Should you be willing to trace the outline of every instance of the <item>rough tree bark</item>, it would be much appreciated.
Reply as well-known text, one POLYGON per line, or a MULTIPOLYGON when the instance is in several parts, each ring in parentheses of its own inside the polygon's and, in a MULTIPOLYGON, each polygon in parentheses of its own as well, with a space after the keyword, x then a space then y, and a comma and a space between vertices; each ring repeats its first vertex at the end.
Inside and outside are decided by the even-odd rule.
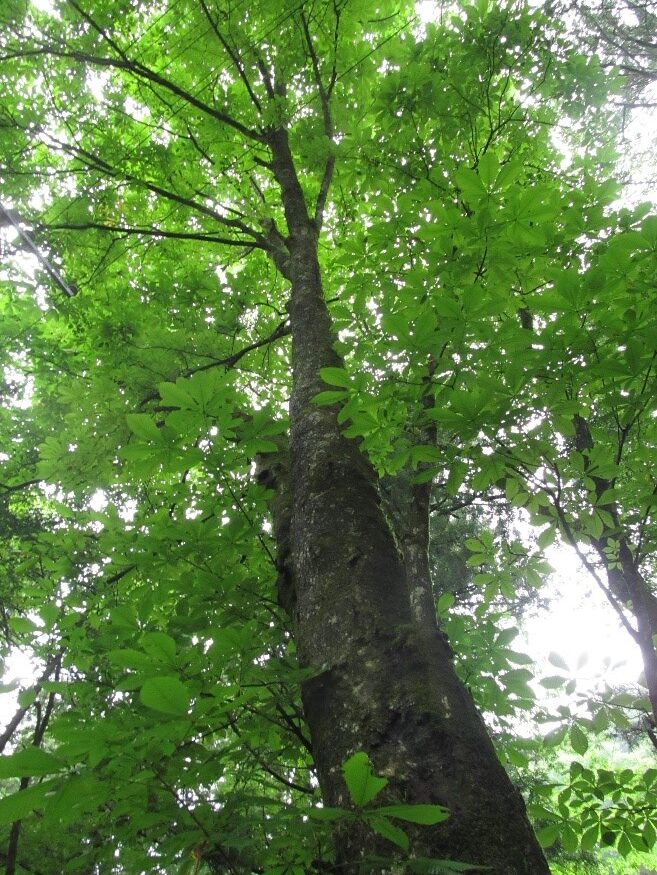
MULTIPOLYGON (((449 646, 435 629, 415 621, 403 559, 379 502, 374 471, 355 443, 344 438, 336 421, 336 408, 314 405, 313 398, 323 387, 319 368, 340 365, 323 292, 317 253, 317 223, 309 214, 290 151, 285 129, 269 133, 273 173, 280 187, 289 236, 285 240, 286 258, 277 258, 291 284, 290 321, 293 345, 293 387, 290 406, 292 499, 289 561, 295 578, 294 626, 301 665, 314 669, 315 675, 303 685, 302 695, 322 791, 327 805, 348 805, 348 797, 341 770, 342 762, 357 749, 367 751, 377 772, 389 778, 389 801, 442 804, 452 812, 448 821, 436 827, 417 827, 411 834, 415 854, 461 860, 486 865, 494 875, 541 875, 549 870, 526 817, 523 801, 502 767, 470 695, 454 671, 449 646)), ((356 872, 367 853, 389 854, 391 845, 358 827, 339 834, 337 872, 356 872)))

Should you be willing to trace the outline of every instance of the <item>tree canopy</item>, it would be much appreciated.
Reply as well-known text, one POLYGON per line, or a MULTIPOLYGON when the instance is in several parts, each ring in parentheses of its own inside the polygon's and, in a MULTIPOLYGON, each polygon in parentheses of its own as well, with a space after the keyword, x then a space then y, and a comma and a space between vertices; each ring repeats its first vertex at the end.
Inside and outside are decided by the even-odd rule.
MULTIPOLYGON (((422 17, 412 3, 363 0, 165 0, 159 3, 8 0, 0 13, 0 175, 5 261, 0 277, 3 468, 0 485, 2 655, 28 651, 37 667, 0 739, 6 875, 25 872, 299 873, 379 871, 537 873, 549 871, 524 812, 522 788, 542 846, 589 851, 601 842, 626 853, 655 845, 657 770, 617 773, 576 761, 559 799, 529 766, 541 743, 517 732, 520 718, 546 724, 548 746, 564 741, 582 758, 592 736, 639 713, 657 748, 657 656, 655 406, 657 218, 648 206, 619 208, 610 92, 623 93, 623 63, 574 39, 551 11, 520 2, 441 4, 422 17), (537 704, 531 660, 515 649, 515 617, 550 572, 541 552, 558 537, 574 548, 642 654, 647 696, 611 693, 575 709, 537 704), (503 513, 541 528, 534 543, 506 537, 503 513), (501 509, 455 526, 453 515, 480 506, 501 509), (496 753, 471 702, 485 713, 496 753)), ((541 679, 548 690, 568 682, 558 674, 541 679)))

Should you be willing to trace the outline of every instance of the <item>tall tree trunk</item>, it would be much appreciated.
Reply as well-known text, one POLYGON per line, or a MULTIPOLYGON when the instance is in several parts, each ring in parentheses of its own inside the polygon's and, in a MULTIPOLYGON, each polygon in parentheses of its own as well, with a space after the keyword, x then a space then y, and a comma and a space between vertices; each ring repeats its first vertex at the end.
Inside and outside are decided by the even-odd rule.
MULTIPOLYGON (((612 501, 601 506, 609 515, 613 524, 613 531, 598 538, 590 537, 591 542, 607 575, 608 585, 607 595, 640 649, 644 670, 645 680, 652 711, 652 728, 657 727, 657 649, 655 645, 657 634, 657 600, 641 571, 632 549, 627 527, 621 519, 616 503, 612 501), (636 628, 632 627, 624 617, 624 605, 628 605, 636 622, 636 628), (618 555, 612 563, 615 550, 618 555)), ((589 424, 581 415, 575 415, 573 422, 575 429, 575 448, 583 455, 585 470, 589 468, 588 453, 595 447, 589 424)), ((613 481, 592 474, 591 478, 598 499, 615 486, 613 481)), ((575 535, 570 524, 565 522, 565 531, 570 541, 575 544, 575 535)), ((655 733, 651 729, 650 736, 651 742, 657 748, 655 733)), ((563 527, 565 519, 562 509, 557 508, 563 527)))
MULTIPOLYGON (((416 827, 412 833, 413 851, 419 855, 457 859, 487 865, 493 875, 540 875, 549 871, 528 822, 521 797, 502 768, 469 693, 455 674, 448 645, 436 632, 414 623, 404 562, 380 505, 374 471, 355 443, 342 437, 334 408, 314 405, 313 398, 323 388, 319 368, 341 364, 334 350, 330 316, 325 303, 317 254, 317 233, 297 178, 285 130, 270 134, 274 173, 281 189, 289 235, 285 243, 290 256, 285 269, 292 286, 290 317, 293 346, 293 387, 290 405, 292 482, 291 559, 296 586, 295 631, 299 660, 316 674, 303 685, 302 695, 322 791, 327 805, 349 805, 340 765, 356 750, 368 752, 377 772, 389 778, 388 801, 444 804, 451 812, 450 819, 435 827, 416 827)), ((360 828, 341 833, 338 849, 340 872, 356 872, 364 855, 389 853, 395 846, 360 828)))

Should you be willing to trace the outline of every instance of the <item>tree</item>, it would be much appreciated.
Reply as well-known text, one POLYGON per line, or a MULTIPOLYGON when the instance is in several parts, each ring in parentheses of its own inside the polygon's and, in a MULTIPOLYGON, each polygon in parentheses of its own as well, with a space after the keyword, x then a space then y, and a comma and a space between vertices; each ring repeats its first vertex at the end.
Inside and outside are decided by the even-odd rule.
MULTIPOLYGON (((20 822, 37 833, 62 823, 81 836, 84 853, 65 867, 104 865, 118 871, 164 870, 178 859, 219 872, 356 871, 398 856, 411 871, 450 871, 439 859, 488 866, 495 874, 548 872, 521 798, 502 768, 437 621, 427 551, 433 488, 454 498, 467 480, 478 493, 500 481, 513 501, 513 453, 486 440, 486 429, 529 428, 536 401, 562 360, 544 363, 526 326, 539 312, 550 329, 558 275, 580 278, 594 243, 610 227, 596 154, 564 174, 546 128, 590 99, 601 105, 607 92, 594 60, 576 55, 549 19, 522 6, 467 5, 424 28, 409 3, 221 4, 180 0, 154 8, 123 2, 86 7, 70 0, 43 11, 15 1, 6 9, 1 65, 4 86, 18 96, 2 107, 4 209, 43 257, 26 281, 20 259, 4 280, 5 374, 14 384, 3 423, 9 449, 3 487, 17 520, 38 511, 39 531, 12 533, 6 549, 16 552, 6 622, 6 647, 29 643, 46 663, 42 679, 22 697, 16 721, 31 745, 7 758, 2 776, 21 779, 20 790, 0 801, 0 818, 11 824, 7 872, 17 872, 20 822), (404 526, 394 527, 381 499, 383 479, 394 477, 406 508, 404 526), (41 291, 43 261, 61 282, 41 291), (334 826, 335 852, 328 850, 327 824, 334 826), (325 808, 316 808, 316 776, 325 808)), ((526 498, 538 515, 545 502, 526 498)), ((489 579, 484 598, 497 597, 489 579)))

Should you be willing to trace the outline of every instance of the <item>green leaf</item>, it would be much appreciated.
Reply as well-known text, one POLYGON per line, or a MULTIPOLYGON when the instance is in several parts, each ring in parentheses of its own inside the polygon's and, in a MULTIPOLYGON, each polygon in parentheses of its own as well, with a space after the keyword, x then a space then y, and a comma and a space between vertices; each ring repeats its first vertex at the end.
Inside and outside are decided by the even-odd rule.
POLYGON ((167 382, 159 383, 157 388, 163 404, 168 407, 175 407, 184 410, 194 410, 197 406, 195 401, 186 389, 186 381, 180 379, 173 383, 167 382))
POLYGON ((590 827, 583 832, 580 843, 583 850, 587 851, 591 851, 596 845, 598 843, 600 831, 598 822, 591 827, 590 827))
POLYGON ((540 549, 545 549, 553 543, 556 537, 556 529, 551 526, 549 526, 542 531, 538 537, 537 542, 540 549))
POLYGON ((489 150, 484 155, 480 157, 478 164, 478 170, 481 180, 486 187, 490 189, 498 176, 499 168, 499 161, 493 152, 489 150))
POLYGON ((176 641, 168 635, 162 632, 152 632, 145 634, 142 640, 142 646, 144 651, 151 656, 156 659, 166 663, 174 663, 176 656, 176 641))
POLYGON ((119 649, 107 651, 107 658, 113 667, 135 670, 144 672, 156 672, 158 667, 156 661, 152 657, 141 651, 130 648, 119 649))
POLYGON ((431 804, 399 804, 397 805, 384 806, 376 809, 377 812, 387 817, 393 817, 417 824, 433 825, 448 819, 450 815, 448 810, 442 806, 431 804))
POLYGON ((527 768, 529 764, 529 759, 525 754, 511 747, 506 750, 507 757, 510 763, 518 768, 527 768))
POLYGON ((439 598, 436 604, 436 610, 439 616, 443 616, 447 614, 456 601, 456 597, 451 593, 443 593, 439 598))
POLYGON ((625 832, 622 832, 618 840, 617 847, 619 852, 623 857, 627 857, 632 851, 632 844, 629 839, 625 832))
POLYGON ((349 375, 343 368, 330 367, 320 368, 320 375, 323 381, 330 385, 341 387, 347 389, 351 388, 351 380, 349 375))
POLYGON ((450 466, 448 478, 445 485, 445 489, 450 495, 455 496, 464 481, 469 469, 467 464, 459 460, 455 460, 450 466))
POLYGON ((514 626, 501 630, 496 637, 496 646, 505 646, 511 643, 519 634, 519 629, 514 626))
POLYGON ((330 390, 321 392, 314 396, 312 400, 315 405, 322 406, 327 406, 332 405, 344 400, 349 397, 349 393, 345 391, 330 390))
POLYGON ((53 755, 35 746, 31 746, 8 756, 1 756, 0 761, 0 778, 43 776, 60 771, 63 767, 63 763, 53 755))
POLYGON ((39 615, 43 621, 47 630, 51 629, 61 614, 61 609, 54 604, 46 604, 39 608, 39 615))
POLYGON ((17 634, 23 634, 35 631, 37 627, 33 621, 25 617, 14 616, 9 618, 8 623, 10 629, 17 634))
POLYGON ((19 692, 17 698, 18 705, 22 708, 29 708, 35 701, 37 697, 37 691, 33 688, 29 688, 19 692))
POLYGON ((374 775, 372 771, 372 765, 367 754, 361 751, 354 754, 343 763, 342 770, 352 802, 356 807, 363 807, 374 799, 388 783, 387 779, 374 775))
POLYGON ((577 849, 579 845, 579 841, 578 836, 574 829, 569 825, 565 824, 562 829, 560 837, 564 850, 568 853, 574 853, 577 849))
POLYGON ((131 413, 126 415, 126 420, 129 428, 136 436, 146 441, 154 441, 161 442, 162 436, 154 421, 150 415, 146 414, 131 413))
POLYGON ((556 747, 564 740, 568 731, 568 726, 560 726, 547 733, 543 740, 544 744, 548 747, 556 747))
POLYGON ((577 754, 581 755, 585 754, 588 749, 588 739, 586 735, 577 724, 573 724, 570 729, 570 742, 573 749, 577 754))
POLYGON ((140 693, 140 700, 147 707, 165 714, 176 716, 183 716, 187 715, 191 700, 190 694, 187 688, 177 677, 162 676, 147 679, 142 686, 140 693))
POLYGON ((548 661, 553 665, 566 671, 569 671, 569 668, 562 656, 555 652, 551 652, 548 656, 548 661))
POLYGON ((549 689, 557 689, 563 686, 567 682, 567 678, 560 676, 553 675, 541 679, 539 682, 544 688, 549 689))
POLYGON ((404 831, 386 818, 375 814, 368 814, 366 817, 367 822, 374 831, 403 849, 404 851, 408 851, 410 843, 408 837, 404 831))
POLYGON ((0 799, 0 825, 6 825, 28 816, 34 811, 43 807, 46 799, 58 782, 53 780, 33 785, 0 799))
POLYGON ((460 190, 464 200, 471 202, 470 205, 473 209, 478 201, 486 196, 486 191, 478 174, 471 169, 463 167, 455 171, 453 175, 456 184, 460 190))
POLYGON ((539 842, 543 848, 547 848, 554 844, 559 837, 561 830, 561 824, 551 824, 538 830, 536 834, 539 842))
POLYGON ((519 665, 529 665, 534 663, 534 659, 527 654, 510 650, 505 650, 504 655, 508 662, 519 665))

